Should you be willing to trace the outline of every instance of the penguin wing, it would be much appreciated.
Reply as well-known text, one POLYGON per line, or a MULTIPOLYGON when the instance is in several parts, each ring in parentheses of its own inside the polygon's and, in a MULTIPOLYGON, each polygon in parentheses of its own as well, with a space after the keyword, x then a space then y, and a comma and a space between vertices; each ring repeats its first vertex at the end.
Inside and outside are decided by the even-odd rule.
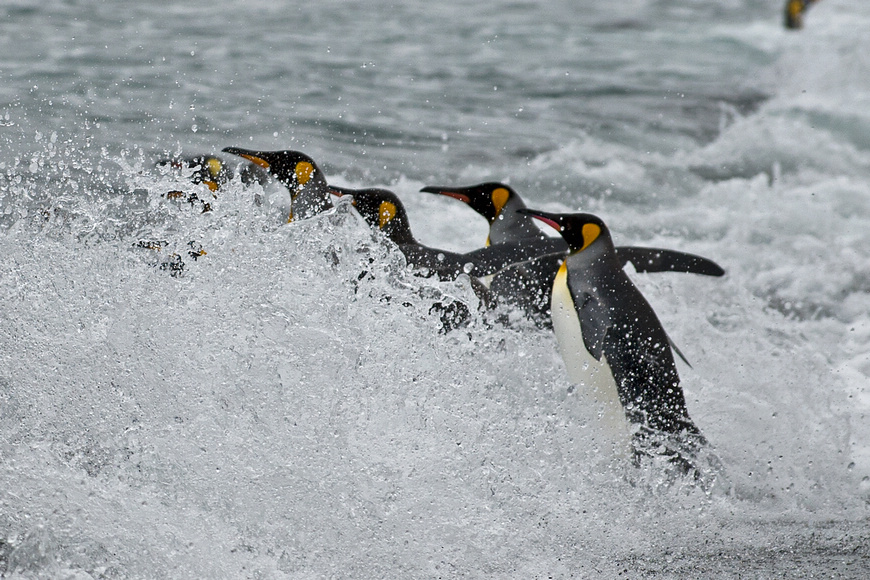
POLYGON ((580 297, 574 296, 574 302, 580 323, 582 336, 586 349, 596 360, 600 361, 603 353, 605 337, 612 324, 611 318, 607 307, 592 294, 584 291, 580 297))
POLYGON ((718 264, 706 258, 692 254, 666 249, 639 247, 617 247, 617 256, 623 268, 627 262, 631 262, 637 271, 646 273, 671 271, 697 274, 718 277, 724 276, 725 272, 718 264))
POLYGON ((461 254, 439 250, 418 244, 399 244, 398 246, 404 255, 408 264, 419 270, 428 271, 428 275, 436 274, 443 281, 453 280, 463 273, 464 263, 461 259, 461 254))
POLYGON ((459 256, 467 263, 471 263, 473 267, 469 274, 480 277, 494 274, 510 266, 535 260, 543 257, 558 256, 566 253, 568 249, 567 245, 562 238, 543 238, 541 239, 530 239, 493 245, 466 253, 459 256))

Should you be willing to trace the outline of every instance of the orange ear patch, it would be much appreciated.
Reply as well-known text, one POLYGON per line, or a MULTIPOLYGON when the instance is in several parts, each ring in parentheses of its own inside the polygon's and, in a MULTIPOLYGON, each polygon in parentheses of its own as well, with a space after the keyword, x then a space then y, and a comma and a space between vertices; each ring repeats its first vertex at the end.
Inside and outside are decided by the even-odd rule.
POLYGON ((212 157, 208 159, 206 164, 208 169, 211 175, 215 177, 219 174, 223 167, 222 161, 212 157))
POLYGON ((305 185, 312 177, 314 172, 314 168, 312 164, 304 161, 302 161, 296 164, 295 170, 295 174, 298 185, 305 185))
POLYGON ((380 204, 379 211, 379 229, 383 229, 395 216, 397 211, 396 207, 392 202, 384 201, 380 204))
POLYGON ((582 226, 583 244, 581 251, 585 249, 599 237, 601 233, 601 229, 598 225, 591 223, 587 223, 582 226))
POLYGON ((511 192, 504 188, 497 188, 492 192, 491 197, 492 201, 495 208, 495 216, 499 215, 507 202, 511 192))

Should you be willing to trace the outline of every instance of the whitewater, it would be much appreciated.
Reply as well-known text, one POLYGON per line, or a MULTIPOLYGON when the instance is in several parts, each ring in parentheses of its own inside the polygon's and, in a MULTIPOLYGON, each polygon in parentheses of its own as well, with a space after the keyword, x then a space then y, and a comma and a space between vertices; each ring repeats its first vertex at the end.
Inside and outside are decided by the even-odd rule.
POLYGON ((123 3, 11 0, 0 10, 0 577, 85 579, 206 578, 770 578, 865 578, 870 567, 870 40, 870 6, 860 0, 825 0, 812 7, 800 32, 783 29, 781 0, 522 1, 476 5, 452 0, 437 2, 175 2, 123 3), (413 275, 397 248, 372 232, 346 202, 313 219, 284 224, 287 193, 278 183, 244 183, 238 175, 215 192, 156 162, 167 157, 216 153, 227 147, 301 150, 314 158, 335 186, 389 188, 402 198, 418 241, 449 251, 469 251, 486 243, 486 222, 458 201, 419 192, 423 186, 505 181, 538 210, 594 212, 608 223, 616 244, 663 247, 704 255, 726 268, 723 279, 672 273, 630 274, 692 366, 677 362, 690 413, 723 468, 710 487, 669 479, 596 452, 590 414, 570 387, 553 334, 513 312, 483 313, 465 276, 449 283, 413 275), (448 332, 431 307, 436 302, 468 305, 468 325, 448 332), (210 213, 166 194, 178 190, 210 198, 210 213))

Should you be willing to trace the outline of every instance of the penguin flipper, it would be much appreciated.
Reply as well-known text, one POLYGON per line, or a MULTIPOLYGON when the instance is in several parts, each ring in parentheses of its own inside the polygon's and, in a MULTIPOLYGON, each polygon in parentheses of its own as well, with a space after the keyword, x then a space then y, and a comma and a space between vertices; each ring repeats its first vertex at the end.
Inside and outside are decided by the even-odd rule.
POLYGON ((463 262, 460 254, 440 250, 417 244, 398 244, 399 248, 405 256, 407 263, 417 269, 419 276, 421 270, 438 276, 441 281, 448 281, 455 280, 463 271, 463 262))
POLYGON ((416 268, 428 271, 435 274, 443 281, 450 281, 465 273, 473 277, 481 277, 497 273, 515 264, 526 262, 545 256, 562 254, 566 250, 557 243, 540 243, 536 240, 530 244, 526 241, 509 243, 486 247, 463 254, 433 248, 414 243, 398 245, 406 258, 407 262, 416 268))
POLYGON ((567 245, 562 238, 542 238, 540 239, 529 239, 513 242, 508 242, 485 247, 460 255, 467 263, 471 263, 473 267, 469 274, 480 277, 494 274, 513 265, 536 260, 540 258, 561 255, 567 252, 567 245))
POLYGON ((723 276, 726 272, 720 266, 711 260, 697 255, 666 249, 639 247, 627 247, 621 246, 616 248, 618 258, 623 268, 627 262, 631 262, 637 271, 645 273, 673 271, 719 277, 723 276))
POLYGON ((584 292, 579 301, 575 299, 575 305, 580 323, 582 336, 586 349, 596 360, 600 361, 604 351, 604 340, 612 324, 608 310, 594 295, 584 292))

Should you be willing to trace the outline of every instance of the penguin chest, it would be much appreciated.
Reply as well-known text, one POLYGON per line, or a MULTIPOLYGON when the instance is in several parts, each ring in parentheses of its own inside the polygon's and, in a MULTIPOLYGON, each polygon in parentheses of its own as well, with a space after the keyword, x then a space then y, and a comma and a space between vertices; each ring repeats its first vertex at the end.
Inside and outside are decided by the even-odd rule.
POLYGON ((568 285, 567 266, 563 262, 554 281, 551 298, 551 313, 553 325, 559 349, 567 369, 569 380, 578 387, 577 396, 601 410, 601 420, 613 428, 623 432, 627 429, 627 423, 613 374, 605 355, 598 361, 587 351, 583 338, 579 317, 568 285))

